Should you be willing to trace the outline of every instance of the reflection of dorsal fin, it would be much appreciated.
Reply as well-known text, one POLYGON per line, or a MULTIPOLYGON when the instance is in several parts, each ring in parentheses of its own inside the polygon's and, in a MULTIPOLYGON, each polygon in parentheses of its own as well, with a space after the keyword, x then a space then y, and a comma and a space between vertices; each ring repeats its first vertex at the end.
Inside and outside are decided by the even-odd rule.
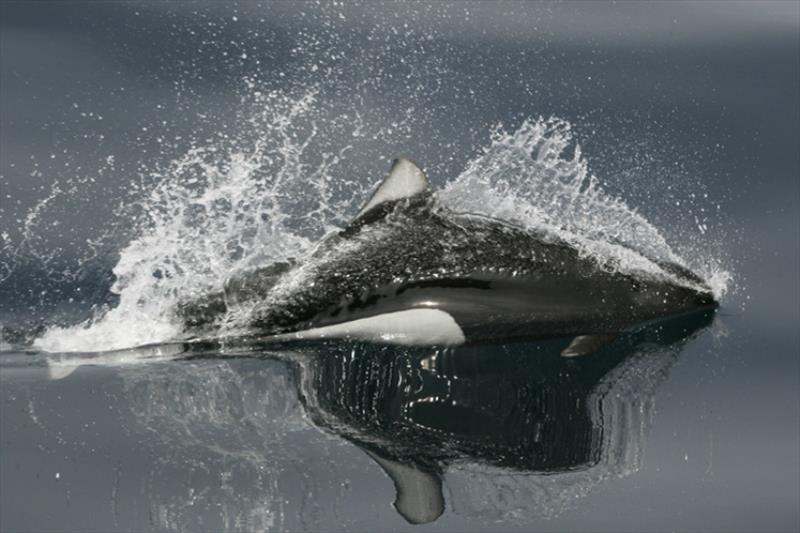
POLYGON ((394 505, 397 510, 409 523, 416 524, 428 523, 437 519, 444 512, 444 501, 442 490, 441 479, 436 475, 380 456, 372 452, 365 450, 368 455, 377 462, 393 481, 396 489, 396 499, 394 505))
POLYGON ((591 354, 602 349, 611 343, 616 339, 616 335, 606 335, 599 334, 595 335, 588 335, 576 336, 567 347, 561 352, 561 356, 566 357, 573 357, 591 354))
POLYGON ((405 158, 395 159, 389 174, 355 217, 358 220, 374 208, 387 202, 411 198, 429 191, 430 187, 428 179, 422 170, 413 162, 405 158))

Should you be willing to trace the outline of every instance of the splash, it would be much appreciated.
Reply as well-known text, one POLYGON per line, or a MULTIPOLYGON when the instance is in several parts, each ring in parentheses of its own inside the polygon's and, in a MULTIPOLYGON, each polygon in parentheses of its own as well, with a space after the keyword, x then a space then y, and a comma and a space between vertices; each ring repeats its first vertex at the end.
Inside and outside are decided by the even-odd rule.
POLYGON ((193 148, 151 179, 157 184, 140 203, 140 234, 123 249, 113 272, 116 280, 111 289, 119 298, 119 305, 73 327, 51 327, 35 343, 35 347, 50 351, 88 351, 111 350, 170 340, 180 332, 173 314, 177 301, 220 289, 231 274, 259 265, 303 255, 317 238, 330 229, 337 217, 348 210, 348 201, 336 200, 336 189, 329 174, 350 147, 344 144, 338 151, 317 156, 309 154, 317 136, 315 91, 294 98, 277 92, 256 95, 261 111, 248 119, 249 136, 233 140, 224 138, 213 144, 193 148))
MULTIPOLYGON (((111 290, 120 297, 117 305, 74 327, 51 327, 34 344, 46 351, 100 351, 168 341, 179 335, 180 325, 174 314, 178 302, 220 289, 231 275, 257 266, 304 256, 321 236, 344 223, 364 197, 371 182, 334 178, 338 167, 343 167, 352 144, 342 141, 334 150, 320 138, 320 121, 324 116, 313 90, 294 98, 278 91, 258 95, 259 110, 247 119, 249 136, 232 139, 224 136, 209 145, 194 147, 151 179, 156 184, 141 203, 142 220, 139 233, 122 251, 113 272, 116 280, 111 290)), ((553 118, 525 121, 512 133, 498 127, 493 130, 490 144, 439 193, 443 202, 454 210, 481 213, 550 232, 567 241, 607 270, 657 276, 668 276, 655 262, 662 260, 687 265, 654 226, 622 200, 605 193, 598 178, 591 174, 578 146, 568 153, 573 143, 570 123, 553 118)), ((717 296, 722 296, 731 276, 719 268, 708 277, 717 296)), ((324 120, 348 125, 351 135, 340 136, 351 141, 364 125, 333 116, 324 120)))
MULTIPOLYGON (((555 118, 541 119, 528 119, 515 131, 509 132, 498 126, 492 131, 490 144, 480 155, 469 162, 464 172, 448 183, 440 197, 454 210, 474 212, 516 222, 521 225, 547 231, 575 246, 584 256, 594 258, 601 267, 609 270, 656 277, 670 277, 655 261, 667 261, 685 266, 690 266, 670 246, 656 227, 624 201, 605 192, 599 179, 591 173, 578 145, 574 143, 570 122, 555 118)), ((717 299, 723 295, 731 276, 726 270, 702 269, 715 275, 710 276, 712 289, 717 299)))

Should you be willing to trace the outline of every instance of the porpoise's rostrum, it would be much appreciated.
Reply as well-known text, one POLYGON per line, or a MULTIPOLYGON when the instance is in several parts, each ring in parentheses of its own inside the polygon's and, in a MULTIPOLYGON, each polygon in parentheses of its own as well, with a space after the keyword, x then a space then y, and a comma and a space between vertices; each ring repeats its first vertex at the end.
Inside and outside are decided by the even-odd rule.
POLYGON ((596 259, 581 254, 578 249, 552 235, 485 216, 453 212, 438 203, 425 175, 411 160, 395 160, 391 172, 349 226, 325 237, 303 262, 287 261, 257 269, 229 279, 221 292, 183 304, 178 308, 189 334, 204 332, 209 325, 217 324, 237 314, 246 316, 249 333, 280 339, 327 337, 350 337, 413 344, 453 344, 503 339, 575 336, 575 341, 564 351, 564 355, 578 355, 596 350, 621 331, 644 321, 716 306, 712 293, 698 276, 676 264, 653 261, 655 267, 663 269, 665 276, 636 276, 601 268, 596 259))

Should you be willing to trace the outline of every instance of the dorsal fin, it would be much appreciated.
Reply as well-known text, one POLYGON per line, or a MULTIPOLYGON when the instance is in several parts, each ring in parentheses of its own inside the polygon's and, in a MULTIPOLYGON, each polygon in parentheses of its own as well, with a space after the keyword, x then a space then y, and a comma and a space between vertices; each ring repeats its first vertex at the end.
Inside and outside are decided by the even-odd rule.
POLYGON ((355 220, 360 218, 378 206, 385 203, 410 198, 430 191, 430 184, 427 177, 421 169, 412 161, 404 158, 399 158, 394 161, 388 176, 384 180, 356 216, 355 220))

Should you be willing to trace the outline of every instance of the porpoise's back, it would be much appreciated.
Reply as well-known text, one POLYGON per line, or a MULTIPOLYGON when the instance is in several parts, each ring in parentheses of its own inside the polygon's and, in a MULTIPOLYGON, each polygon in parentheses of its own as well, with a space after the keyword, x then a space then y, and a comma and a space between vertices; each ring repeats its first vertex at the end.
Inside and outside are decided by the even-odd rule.
POLYGON ((208 317, 238 314, 238 319, 262 336, 330 327, 408 310, 435 310, 446 314, 457 324, 466 340, 613 333, 639 322, 714 305, 714 301, 697 276, 679 265, 652 265, 664 275, 635 276, 606 269, 593 258, 580 254, 577 248, 553 236, 488 217, 454 213, 438 204, 422 172, 410 162, 397 166, 350 225, 342 231, 327 235, 303 263, 272 265, 229 280, 224 291, 200 304, 208 317))

